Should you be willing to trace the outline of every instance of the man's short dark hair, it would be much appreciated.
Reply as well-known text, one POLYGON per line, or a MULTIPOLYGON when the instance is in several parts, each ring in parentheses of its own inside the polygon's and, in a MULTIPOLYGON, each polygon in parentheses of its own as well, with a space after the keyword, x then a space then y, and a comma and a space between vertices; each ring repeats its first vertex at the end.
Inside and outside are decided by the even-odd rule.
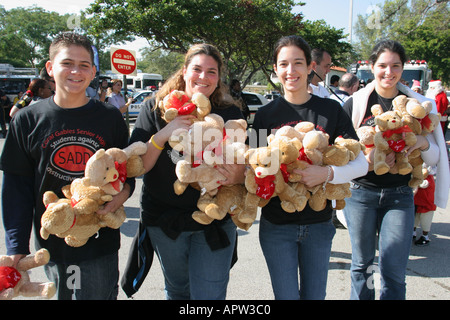
POLYGON ((91 43, 87 37, 73 32, 62 32, 55 37, 52 42, 50 46, 49 53, 50 60, 53 61, 54 57, 58 54, 61 48, 66 48, 72 45, 80 46, 86 49, 89 53, 91 57, 91 62, 94 66, 94 54, 91 43))

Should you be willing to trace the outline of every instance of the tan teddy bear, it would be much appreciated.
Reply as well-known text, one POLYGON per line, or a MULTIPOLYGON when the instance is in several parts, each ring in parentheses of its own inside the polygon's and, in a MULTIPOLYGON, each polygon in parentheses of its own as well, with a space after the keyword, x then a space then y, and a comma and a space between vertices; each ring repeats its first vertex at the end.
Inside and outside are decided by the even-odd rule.
POLYGON ((391 111, 383 112, 381 105, 374 105, 371 109, 372 113, 375 117, 375 123, 379 130, 375 135, 374 140, 375 148, 376 146, 374 157, 374 172, 378 175, 384 174, 390 171, 391 169, 385 160, 388 153, 395 152, 396 163, 395 168, 400 175, 405 175, 411 172, 412 168, 404 154, 403 149, 406 146, 410 146, 415 144, 417 140, 416 136, 408 126, 403 123, 402 115, 396 111, 391 111))
POLYGON ((41 249, 32 255, 22 258, 17 264, 17 268, 13 268, 14 262, 13 257, 7 256, 0 256, 0 300, 10 300, 20 295, 26 297, 42 297, 48 299, 52 298, 56 292, 56 287, 54 283, 50 282, 43 283, 39 282, 31 282, 28 270, 47 264, 49 262, 50 256, 49 252, 45 249, 41 249))
MULTIPOLYGON (((439 123, 439 115, 429 113, 432 111, 432 103, 429 101, 425 101, 421 103, 417 100, 413 98, 409 98, 403 95, 400 95, 393 100, 393 109, 401 113, 404 123, 417 135, 421 135, 425 136, 432 132, 439 123)), ((420 151, 416 149, 409 155, 408 160, 412 167, 411 175, 411 179, 408 183, 410 187, 414 188, 420 185, 424 179, 422 168, 423 162, 420 151)))
MULTIPOLYGON (((52 191, 44 192, 43 201, 46 209, 41 218, 41 227, 40 234, 43 239, 47 239, 50 234, 63 238, 68 245, 74 247, 81 247, 88 241, 90 237, 96 234, 100 228, 107 227, 118 229, 126 219, 125 211, 122 205, 118 210, 102 215, 96 213, 105 203, 112 200, 112 196, 121 191, 126 177, 130 177, 127 172, 127 159, 146 153, 147 148, 146 144, 142 142, 137 142, 122 150, 117 148, 99 150, 86 162, 85 177, 76 179, 69 185, 61 188, 65 198, 60 198, 52 191)), ((144 167, 134 168, 130 167, 130 172, 141 173, 144 167)), ((142 166, 141 162, 137 161, 132 164, 142 166)))
POLYGON ((219 115, 213 114, 208 114, 203 121, 197 121, 192 124, 189 130, 178 129, 174 131, 168 142, 174 150, 183 152, 184 159, 178 161, 175 169, 178 180, 174 184, 174 189, 176 194, 182 194, 190 183, 198 183, 203 193, 208 192, 212 197, 216 194, 220 185, 219 181, 223 180, 226 178, 214 168, 214 163, 218 157, 222 158, 223 149, 218 146, 222 143, 224 136, 223 137, 224 120, 219 115))
MULTIPOLYGON (((345 139, 346 143, 342 144, 344 140, 338 139, 337 138, 338 142, 328 147, 324 153, 323 160, 323 165, 342 166, 348 164, 348 162, 355 159, 354 151, 354 144, 350 140, 354 141, 359 145, 358 141, 351 139, 345 139), (347 148, 345 145, 349 146, 351 148, 347 148)), ((333 200, 333 208, 337 210, 342 210, 345 206, 345 198, 351 198, 350 183, 334 184, 326 183, 324 188, 320 188, 324 191, 324 197, 329 200, 333 200)))
MULTIPOLYGON (((243 215, 242 205, 246 190, 241 186, 236 185, 230 186, 221 186, 219 181, 225 180, 225 176, 219 173, 215 167, 223 163, 231 163, 244 164, 244 153, 248 148, 245 144, 247 123, 244 119, 228 120, 224 125, 221 117, 211 113, 202 121, 195 122, 187 133, 183 133, 182 144, 183 151, 188 155, 200 144, 201 148, 197 152, 202 156, 187 157, 177 163, 176 172, 178 179, 174 186, 176 193, 183 192, 187 184, 197 183, 201 189, 202 193, 197 204, 199 210, 192 214, 193 219, 202 224, 209 224, 215 219, 222 220, 227 213, 231 213, 234 223, 244 229, 248 229, 252 223, 240 223, 239 217, 243 215), (219 133, 219 138, 212 141, 208 138, 219 133), (193 142, 196 137, 197 143, 193 142)), ((180 148, 179 144, 174 144, 176 137, 171 137, 173 147, 180 148)))
POLYGON ((162 105, 163 115, 163 119, 167 122, 169 122, 179 115, 192 115, 196 116, 198 120, 203 120, 205 116, 209 114, 211 110, 211 105, 209 100, 206 96, 201 93, 194 93, 191 99, 182 91, 174 90, 165 97, 160 103, 162 105))
POLYGON ((279 149, 281 154, 280 157, 280 168, 286 183, 296 191, 297 195, 295 198, 295 202, 290 202, 289 199, 285 199, 283 195, 279 195, 281 202, 281 206, 284 211, 289 212, 302 211, 306 205, 309 197, 309 194, 304 184, 300 182, 301 175, 293 172, 296 169, 305 169, 309 164, 305 161, 299 159, 301 151, 303 147, 299 139, 295 137, 291 138, 294 135, 290 133, 296 129, 289 127, 290 129, 282 127, 274 134, 268 136, 268 143, 270 147, 279 149))
POLYGON ((322 165, 323 152, 329 144, 329 135, 322 131, 315 129, 315 125, 313 123, 304 121, 299 123, 293 128, 302 135, 301 141, 303 145, 300 156, 300 159, 308 162, 314 165, 322 165))
POLYGON ((376 132, 375 127, 369 126, 362 126, 357 129, 356 132, 359 139, 359 143, 361 144, 361 148, 366 156, 367 155, 368 155, 375 146, 374 141, 375 134, 376 132))
POLYGON ((281 154, 280 149, 270 146, 265 147, 253 148, 247 151, 245 156, 246 162, 250 167, 246 174, 245 185, 248 192, 245 201, 245 211, 249 216, 249 220, 240 218, 242 222, 252 222, 256 217, 258 206, 263 207, 269 202, 271 198, 278 196, 280 200, 292 203, 297 207, 301 206, 302 199, 296 191, 290 186, 286 182, 280 169, 280 162, 281 154))

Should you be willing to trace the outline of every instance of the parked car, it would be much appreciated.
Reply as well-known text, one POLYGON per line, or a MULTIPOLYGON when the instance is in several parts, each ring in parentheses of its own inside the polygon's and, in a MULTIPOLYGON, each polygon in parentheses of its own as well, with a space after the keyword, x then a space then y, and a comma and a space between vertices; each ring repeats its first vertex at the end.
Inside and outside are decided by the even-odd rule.
POLYGON ((265 96, 264 97, 270 101, 271 101, 281 96, 279 93, 268 93, 270 94, 265 94, 265 96))
POLYGON ((250 118, 248 122, 249 124, 253 124, 254 116, 257 110, 261 107, 269 103, 269 100, 267 99, 263 96, 261 94, 243 91, 242 93, 242 97, 248 106, 250 110, 251 114, 250 118))
POLYGON ((134 93, 133 98, 134 99, 133 103, 129 106, 128 110, 129 114, 129 117, 137 117, 139 114, 141 107, 142 103, 143 103, 145 98, 150 97, 152 97, 156 92, 157 91, 149 90, 143 90, 145 91, 141 91, 134 93))

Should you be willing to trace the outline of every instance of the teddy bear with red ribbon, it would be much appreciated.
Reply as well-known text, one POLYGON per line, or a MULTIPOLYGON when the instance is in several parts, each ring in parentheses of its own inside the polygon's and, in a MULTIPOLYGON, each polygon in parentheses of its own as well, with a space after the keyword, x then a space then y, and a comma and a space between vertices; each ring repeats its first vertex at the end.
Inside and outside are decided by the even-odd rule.
POLYGON ((40 297, 48 299, 52 298, 56 292, 56 287, 54 283, 50 282, 43 283, 41 282, 31 282, 28 272, 30 269, 45 265, 49 262, 50 256, 49 252, 45 249, 40 249, 36 254, 25 257, 18 261, 17 265, 15 268, 13 257, 4 255, 0 257, 0 300, 10 300, 18 296, 33 297, 40 297))
POLYGON ((380 105, 374 105, 371 109, 372 114, 375 116, 374 121, 378 129, 374 137, 375 152, 374 155, 374 171, 378 176, 388 172, 392 169, 386 162, 386 155, 394 152, 396 161, 394 170, 402 175, 408 174, 412 171, 412 167, 403 151, 404 147, 414 145, 417 141, 415 133, 403 121, 402 114, 396 111, 386 111, 385 113, 380 105))
POLYGON ((87 162, 84 177, 76 179, 69 185, 61 188, 65 198, 60 198, 52 191, 44 192, 43 201, 46 209, 41 218, 41 227, 40 234, 43 239, 47 239, 51 233, 64 239, 69 246, 76 247, 82 246, 94 235, 103 227, 118 229, 126 219, 125 210, 122 206, 114 212, 100 215, 96 213, 106 202, 111 201, 113 196, 120 192, 127 177, 135 177, 145 173, 141 156, 147 152, 147 145, 143 142, 135 142, 125 149, 111 148, 107 150, 99 149, 87 162))
POLYGON ((199 120, 203 120, 205 116, 209 114, 211 110, 211 105, 209 100, 206 96, 201 93, 194 93, 191 99, 186 95, 184 91, 172 90, 160 103, 164 107, 160 109, 164 110, 163 118, 166 122, 170 122, 179 115, 194 115, 199 120))

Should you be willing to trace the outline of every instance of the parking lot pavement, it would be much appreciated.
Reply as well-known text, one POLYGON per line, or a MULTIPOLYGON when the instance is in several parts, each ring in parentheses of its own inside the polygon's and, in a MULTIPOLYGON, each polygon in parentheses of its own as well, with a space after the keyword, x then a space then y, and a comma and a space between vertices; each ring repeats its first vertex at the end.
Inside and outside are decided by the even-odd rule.
MULTIPOLYGON (((407 300, 450 300, 450 235, 450 203, 446 209, 438 209, 435 214, 431 231, 431 242, 429 246, 423 247, 412 246, 409 262, 407 268, 407 300)), ((258 239, 259 219, 254 224, 247 232, 240 230, 238 242, 238 261, 231 271, 227 299, 232 300, 272 300, 273 296, 270 279, 258 239)), ((347 300, 350 295, 350 275, 351 251, 348 233, 347 229, 337 229, 333 242, 328 279, 327 294, 326 300, 347 300)), ((127 219, 121 228, 122 244, 119 254, 120 264, 119 268, 122 274, 126 264, 131 242, 138 226, 139 216, 139 196, 142 179, 138 178, 135 194, 125 203, 127 219)), ((136 300, 164 300, 164 281, 158 260, 154 258, 153 265, 145 281, 137 294, 132 297, 136 300)), ((34 281, 48 281, 41 267, 33 270, 31 276, 34 281)), ((5 245, 3 223, 0 215, 0 254, 5 254, 6 250, 5 245)), ((377 272, 373 278, 375 287, 379 287, 379 278, 377 272)), ((124 300, 128 299, 120 288, 118 300, 124 300)), ((0 139, 0 151, 3 147, 4 139, 0 139)), ((0 172, 0 184, 2 180, 2 172, 0 172)))

